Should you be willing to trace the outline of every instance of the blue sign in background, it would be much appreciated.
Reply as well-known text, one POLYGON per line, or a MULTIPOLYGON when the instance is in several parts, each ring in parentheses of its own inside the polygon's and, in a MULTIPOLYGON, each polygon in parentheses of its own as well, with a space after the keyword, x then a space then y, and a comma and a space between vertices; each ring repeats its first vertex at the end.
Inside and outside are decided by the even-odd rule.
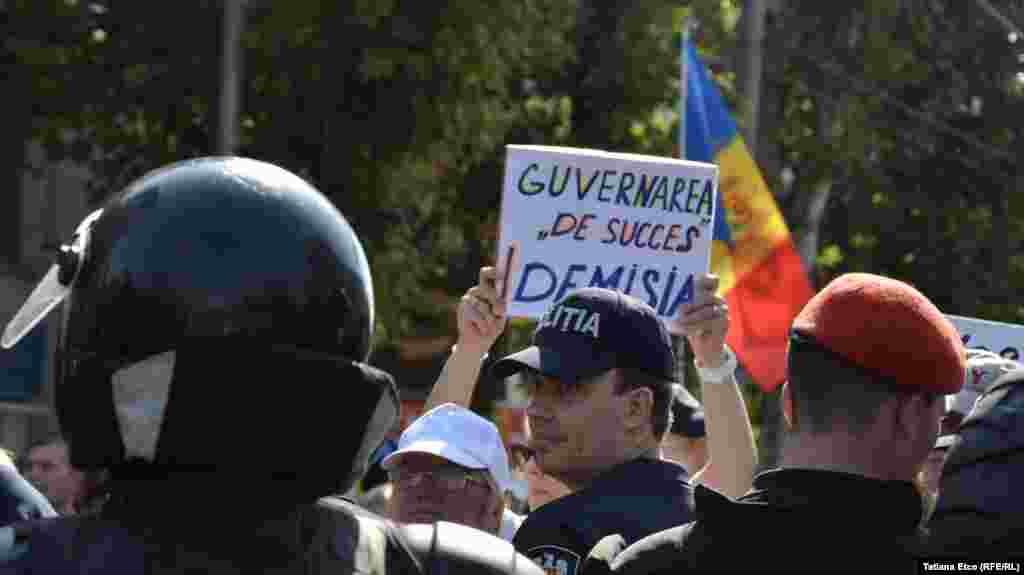
POLYGON ((37 397, 47 375, 48 359, 47 330, 47 321, 38 324, 12 349, 0 349, 0 401, 27 402, 37 397))

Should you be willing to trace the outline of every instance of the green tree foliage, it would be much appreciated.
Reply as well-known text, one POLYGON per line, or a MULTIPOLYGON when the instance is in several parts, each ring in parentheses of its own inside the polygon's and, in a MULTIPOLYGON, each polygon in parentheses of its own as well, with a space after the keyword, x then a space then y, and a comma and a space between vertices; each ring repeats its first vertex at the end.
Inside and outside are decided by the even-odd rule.
MULTIPOLYGON (((283 165, 311 179, 349 217, 368 246, 379 302, 378 345, 387 347, 406 335, 451 332, 450 303, 476 280, 478 266, 493 261, 505 144, 597 145, 623 151, 671 156, 676 135, 680 23, 684 16, 696 25, 694 38, 731 108, 741 111, 744 95, 736 80, 737 25, 746 2, 727 0, 600 2, 596 0, 455 0, 445 3, 353 0, 346 2, 248 0, 244 44, 241 153, 283 165)), ((1019 256, 1024 213, 1012 193, 1020 183, 1024 38, 1015 41, 972 1, 961 0, 786 1, 775 14, 764 55, 781 63, 765 86, 780 91, 777 109, 761 109, 761 145, 773 146, 782 162, 765 173, 797 238, 809 237, 818 285, 843 271, 872 271, 910 280, 949 312, 1017 322, 1024 318, 1010 288, 1024 278, 1024 257, 1019 256), (782 165, 796 175, 791 186, 783 186, 777 173, 782 165), (823 198, 826 210, 811 209, 823 198)), ((42 140, 52 161, 70 158, 92 167, 96 200, 156 165, 213 152, 220 67, 220 1, 108 2, 7 0, 0 8, 9 130, 42 140)), ((501 345, 516 349, 528 340, 530 322, 516 322, 501 345)), ((1019 3, 991 0, 992 4, 1022 22, 1019 3)))
MULTIPOLYGON (((761 101, 775 104, 760 112, 759 157, 789 224, 819 287, 841 272, 866 271, 896 277, 916 285, 946 312, 1020 323, 1023 314, 1011 287, 1023 279, 1019 252, 1021 218, 1012 193, 1021 187, 1022 134, 1022 45, 973 0, 884 0, 829 2, 783 0, 771 15, 765 46, 765 88, 779 93, 762 95, 761 101), (794 176, 791 183, 778 176, 784 171, 794 176)), ((1019 3, 995 0, 991 4, 1020 23, 1024 14, 1019 3)))
MULTIPOLYGON (((909 280, 932 298, 944 311, 1007 321, 1024 320, 1024 309, 1015 303, 1010 287, 1024 278, 1017 252, 1022 221, 1010 202, 1017 175, 1015 161, 1023 136, 1021 78, 1024 43, 1011 37, 974 2, 944 1, 931 2, 875 0, 867 2, 818 3, 790 0, 785 11, 787 92, 781 138, 786 163, 798 173, 794 201, 787 205, 791 223, 800 223, 798 204, 825 181, 833 187, 823 223, 818 261, 819 283, 843 271, 869 271, 909 280)), ((1008 14, 1017 15, 1011 2, 994 2, 1008 14)))
MULTIPOLYGON (((242 64, 244 82, 239 153, 283 165, 311 180, 346 214, 363 238, 371 261, 379 305, 377 345, 387 349, 405 336, 451 331, 448 305, 476 280, 478 266, 492 262, 505 144, 599 145, 613 149, 667 155, 673 151, 678 74, 678 26, 683 14, 702 20, 701 37, 712 52, 727 42, 738 11, 734 2, 711 2, 684 9, 658 0, 620 2, 605 10, 601 3, 564 0, 416 2, 295 0, 287 3, 252 0, 247 2, 242 64), (603 18, 579 23, 579 15, 603 9, 603 18), (585 121, 580 109, 601 111, 585 121)), ((31 102, 32 136, 43 142, 51 161, 71 159, 91 167, 94 202, 157 165, 215 152, 222 24, 220 2, 185 0, 175 3, 48 1, 19 0, 4 3, 7 54, 19 79, 17 101, 31 102)), ((528 340, 531 322, 517 322, 503 345, 518 348, 528 340)))
POLYGON ((496 221, 501 179, 472 178, 474 169, 499 152, 508 132, 532 112, 523 105, 529 85, 548 81, 572 54, 566 35, 575 15, 565 2, 545 1, 521 3, 459 1, 440 4, 416 2, 356 2, 349 5, 306 1, 250 9, 246 44, 247 94, 244 141, 246 154, 282 163, 315 181, 350 218, 366 242, 382 303, 378 333, 383 343, 406 335, 448 329, 444 299, 423 296, 435 289, 454 296, 472 284, 483 249, 481 232, 496 221))
MULTIPOLYGON (((549 0, 509 2, 466 0, 443 3, 296 0, 289 2, 248 1, 242 65, 244 79, 239 153, 278 163, 310 179, 336 203, 366 240, 381 302, 377 340, 385 346, 408 334, 450 329, 444 297, 428 297, 438 291, 453 299, 474 282, 479 265, 492 260, 505 143, 580 144, 580 106, 609 110, 600 127, 609 148, 670 155, 677 85, 679 8, 657 0, 619 3, 599 28, 577 27, 578 15, 602 3, 549 0), (602 74, 594 91, 580 90, 579 80, 595 70, 602 74), (612 42, 622 53, 577 48, 585 36, 593 47, 612 42)), ((198 0, 171 3, 50 1, 5 2, 6 52, 21 82, 17 100, 31 103, 32 135, 44 143, 51 160, 72 159, 92 167, 95 202, 156 165, 215 152, 222 3, 198 0)), ((736 7, 724 1, 696 9, 712 23, 736 7)))
MULTIPOLYGON (((479 264, 482 224, 495 221, 501 180, 466 180, 472 169, 498 153, 511 128, 531 124, 546 132, 557 124, 558 106, 529 99, 539 86, 552 84, 572 54, 569 32, 575 15, 572 3, 554 0, 511 3, 489 1, 423 2, 325 2, 299 0, 287 3, 248 2, 243 64, 242 154, 278 163, 312 180, 347 215, 365 241, 374 271, 379 305, 378 340, 384 345, 444 317, 436 298, 424 297, 434 287, 463 290, 469 284, 450 286, 449 273, 479 264)), ((51 160, 75 159, 93 168, 96 201, 156 165, 214 152, 219 72, 220 2, 124 3, 65 1, 61 2, 7 2, 3 13, 9 34, 4 48, 25 86, 18 100, 32 102, 33 136, 43 141, 51 160)))
POLYGON ((45 146, 50 160, 73 159, 94 169, 93 191, 97 199, 154 166, 210 151, 211 101, 215 101, 218 74, 216 9, 198 2, 118 4, 116 12, 103 2, 86 3, 73 0, 38 2, 25 0, 5 2, 4 18, 8 33, 3 47, 14 64, 9 68, 20 80, 21 88, 13 99, 29 102, 34 134, 45 146))

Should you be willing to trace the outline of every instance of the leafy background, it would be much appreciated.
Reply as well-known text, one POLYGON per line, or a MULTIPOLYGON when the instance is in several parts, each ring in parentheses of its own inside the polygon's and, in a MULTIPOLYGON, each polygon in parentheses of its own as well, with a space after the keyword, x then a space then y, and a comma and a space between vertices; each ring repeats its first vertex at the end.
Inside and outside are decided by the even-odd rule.
MULTIPOLYGON (((847 271, 870 271, 911 281, 947 312, 1010 322, 1024 321, 1024 308, 1013 292, 1024 274, 1021 159, 1024 154, 1024 42, 968 0, 767 0, 757 126, 749 124, 750 0, 632 0, 454 0, 443 3, 377 0, 275 2, 248 0, 244 37, 240 154, 275 162, 309 178, 348 216, 367 246, 377 290, 376 356, 411 368, 401 373, 415 385, 431 381, 454 334, 453 302, 475 281, 478 268, 494 261, 504 144, 527 143, 592 147, 671 156, 677 127, 678 35, 684 17, 745 134, 756 129, 756 140, 748 142, 778 200, 816 286, 847 271)), ((221 3, 196 0, 149 2, 10 0, 0 3, 5 121, 3 167, 6 223, 17 224, 17 181, 26 170, 25 141, 41 142, 51 162, 70 160, 88 167, 94 203, 155 165, 216 152, 221 3)), ((776 398, 746 386, 754 422, 777 426, 776 398)), ((530 323, 517 320, 499 343, 499 352, 517 349, 529 341, 530 323)), ((990 2, 1015 22, 1024 22, 1021 1, 990 2)), ((16 261, 9 225, 0 252, 16 261)), ((476 405, 486 410, 490 391, 476 405)))

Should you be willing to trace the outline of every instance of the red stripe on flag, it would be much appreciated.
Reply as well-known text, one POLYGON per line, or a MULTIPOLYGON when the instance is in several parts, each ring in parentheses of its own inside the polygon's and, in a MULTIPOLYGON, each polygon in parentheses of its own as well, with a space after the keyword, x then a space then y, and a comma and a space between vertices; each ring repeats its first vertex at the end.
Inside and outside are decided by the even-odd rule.
POLYGON ((799 256, 791 241, 785 241, 772 250, 760 263, 741 278, 725 296, 728 303, 731 317, 727 342, 759 387, 766 392, 772 391, 785 380, 786 352, 789 328, 793 319, 812 296, 813 292, 799 256))

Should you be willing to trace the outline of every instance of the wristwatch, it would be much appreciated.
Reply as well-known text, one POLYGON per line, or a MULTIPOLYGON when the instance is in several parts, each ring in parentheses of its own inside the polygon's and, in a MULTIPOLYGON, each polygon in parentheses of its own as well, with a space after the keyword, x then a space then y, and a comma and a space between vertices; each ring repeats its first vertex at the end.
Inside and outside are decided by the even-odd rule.
POLYGON ((722 365, 715 368, 704 367, 696 365, 697 372, 703 383, 712 384, 723 383, 727 377, 733 374, 737 368, 738 362, 735 354, 728 345, 724 345, 723 352, 725 359, 722 365))

